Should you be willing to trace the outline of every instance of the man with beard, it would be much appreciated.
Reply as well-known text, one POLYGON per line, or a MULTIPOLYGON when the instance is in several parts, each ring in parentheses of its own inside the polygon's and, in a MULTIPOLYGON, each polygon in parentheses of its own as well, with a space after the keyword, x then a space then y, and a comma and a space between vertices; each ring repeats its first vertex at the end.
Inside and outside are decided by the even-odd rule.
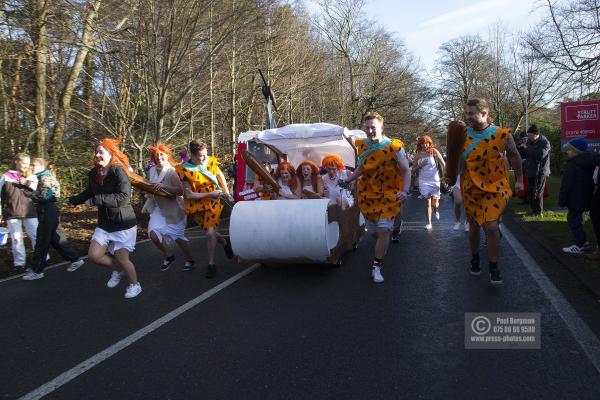
POLYGON ((470 99, 465 106, 465 120, 467 127, 467 136, 463 150, 460 182, 466 214, 470 224, 469 235, 469 241, 472 255, 470 273, 476 276, 481 274, 479 250, 480 240, 479 234, 481 226, 486 234, 490 280, 491 284, 498 285, 504 283, 497 263, 499 254, 500 237, 499 222, 505 208, 512 193, 509 186, 508 171, 503 154, 505 151, 515 174, 515 191, 523 190, 522 171, 522 161, 509 129, 488 124, 489 112, 489 106, 486 100, 480 99, 470 99))

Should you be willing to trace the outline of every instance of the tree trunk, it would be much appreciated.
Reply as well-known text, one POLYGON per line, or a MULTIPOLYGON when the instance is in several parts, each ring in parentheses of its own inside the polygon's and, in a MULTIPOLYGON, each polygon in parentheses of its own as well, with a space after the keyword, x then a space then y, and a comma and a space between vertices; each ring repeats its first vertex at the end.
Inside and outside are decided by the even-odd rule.
POLYGON ((209 97, 210 119, 210 154, 214 156, 215 150, 215 130, 214 121, 215 117, 214 108, 214 66, 213 43, 213 6, 211 2, 209 13, 209 25, 210 23, 209 32, 209 49, 210 53, 209 70, 209 97))
POLYGON ((79 75, 85 59, 89 51, 93 38, 94 24, 101 1, 97 0, 90 5, 84 24, 84 28, 81 40, 81 45, 78 50, 76 56, 60 98, 60 102, 54 132, 51 149, 53 157, 56 157, 59 148, 62 144, 65 130, 66 120, 70 112, 70 105, 73 92, 74 86, 79 75))
POLYGON ((10 144, 11 146, 10 139, 12 135, 9 134, 9 100, 5 88, 5 82, 3 68, 3 61, 4 60, 0 59, 0 106, 2 109, 2 133, 4 137, 5 141, 5 146, 4 151, 2 155, 4 159, 9 159, 13 153, 12 151, 8 152, 10 144))
POLYGON ((36 143, 36 150, 35 152, 38 156, 45 157, 46 151, 46 138, 47 134, 46 115, 46 100, 47 86, 46 79, 48 42, 47 33, 47 10, 48 2, 45 0, 36 0, 34 4, 35 14, 33 30, 35 39, 34 38, 35 64, 35 121, 36 133, 35 137, 36 143))
POLYGON ((94 130, 94 105, 93 82, 95 73, 94 72, 94 62, 92 54, 89 51, 85 59, 84 68, 83 96, 86 102, 87 110, 87 117, 86 126, 88 135, 92 135, 94 130))

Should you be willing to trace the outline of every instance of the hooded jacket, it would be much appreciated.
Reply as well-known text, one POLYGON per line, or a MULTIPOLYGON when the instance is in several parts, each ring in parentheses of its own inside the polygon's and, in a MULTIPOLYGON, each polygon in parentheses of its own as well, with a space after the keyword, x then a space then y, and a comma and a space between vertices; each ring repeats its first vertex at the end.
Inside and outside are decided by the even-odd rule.
POLYGON ((598 156, 590 152, 584 152, 567 160, 562 177, 559 198, 559 207, 566 207, 571 210, 581 212, 590 210, 591 200, 594 188, 593 177, 593 173, 597 163, 598 156))

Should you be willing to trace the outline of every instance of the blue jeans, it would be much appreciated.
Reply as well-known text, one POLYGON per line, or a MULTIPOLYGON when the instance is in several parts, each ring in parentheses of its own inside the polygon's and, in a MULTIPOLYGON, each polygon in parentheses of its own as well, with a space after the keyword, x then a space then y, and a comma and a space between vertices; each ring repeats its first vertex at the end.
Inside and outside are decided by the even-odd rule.
POLYGON ((569 209, 567 215, 567 221, 568 225, 571 230, 573 236, 574 242, 577 246, 582 247, 587 240, 586 235, 583 229, 583 212, 573 210, 569 209))

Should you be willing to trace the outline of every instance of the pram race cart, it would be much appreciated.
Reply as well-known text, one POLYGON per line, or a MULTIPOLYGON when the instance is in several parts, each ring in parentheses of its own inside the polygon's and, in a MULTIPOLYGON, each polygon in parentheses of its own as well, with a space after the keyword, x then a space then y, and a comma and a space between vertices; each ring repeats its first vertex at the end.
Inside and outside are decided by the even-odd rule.
POLYGON ((364 230, 364 220, 360 214, 357 202, 345 209, 336 204, 331 204, 328 199, 277 200, 263 201, 252 189, 256 183, 256 173, 248 167, 241 155, 247 149, 259 163, 270 163, 274 169, 279 162, 288 161, 297 166, 303 161, 310 160, 319 166, 325 155, 332 153, 339 155, 347 168, 353 170, 356 164, 356 151, 352 144, 352 138, 365 137, 361 130, 352 131, 332 124, 319 123, 315 124, 293 124, 280 128, 245 132, 239 136, 236 181, 235 189, 238 201, 232 210, 229 232, 234 253, 242 261, 266 263, 324 263, 341 265, 343 254, 355 248, 364 230))

